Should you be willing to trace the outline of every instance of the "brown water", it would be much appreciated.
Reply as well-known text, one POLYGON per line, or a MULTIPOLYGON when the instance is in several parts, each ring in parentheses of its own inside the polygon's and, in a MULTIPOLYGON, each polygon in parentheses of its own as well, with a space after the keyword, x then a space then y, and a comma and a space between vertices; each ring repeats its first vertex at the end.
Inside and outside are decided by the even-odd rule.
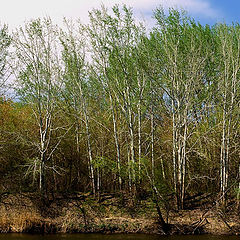
POLYGON ((121 234, 108 235, 94 234, 68 234, 58 235, 60 234, 52 235, 40 235, 18 234, 0 234, 0 240, 239 240, 240 238, 239 236, 214 236, 210 235, 192 236, 161 236, 155 235, 135 234, 131 234, 127 235, 121 234))

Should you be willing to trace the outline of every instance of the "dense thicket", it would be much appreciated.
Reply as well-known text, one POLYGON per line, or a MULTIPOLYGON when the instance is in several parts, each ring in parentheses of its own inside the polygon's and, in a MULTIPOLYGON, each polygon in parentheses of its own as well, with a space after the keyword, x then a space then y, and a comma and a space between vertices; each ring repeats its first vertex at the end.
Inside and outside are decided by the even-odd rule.
POLYGON ((38 191, 45 196, 52 193, 77 191, 97 193, 104 192, 127 192, 133 196, 140 197, 153 193, 162 200, 172 198, 180 209, 185 207, 185 198, 197 194, 208 193, 225 204, 239 199, 240 143, 239 133, 240 71, 240 24, 218 24, 212 27, 198 23, 183 13, 171 8, 166 15, 162 9, 155 10, 156 26, 150 31, 134 19, 131 8, 115 6, 110 13, 104 8, 90 12, 90 21, 88 25, 65 20, 63 29, 55 26, 49 18, 32 20, 23 27, 9 35, 5 25, 0 31, 0 66, 1 92, 5 89, 3 85, 11 73, 10 82, 14 84, 14 90, 10 95, 17 94, 17 100, 6 99, 3 93, 0 104, 0 164, 0 191, 38 191))

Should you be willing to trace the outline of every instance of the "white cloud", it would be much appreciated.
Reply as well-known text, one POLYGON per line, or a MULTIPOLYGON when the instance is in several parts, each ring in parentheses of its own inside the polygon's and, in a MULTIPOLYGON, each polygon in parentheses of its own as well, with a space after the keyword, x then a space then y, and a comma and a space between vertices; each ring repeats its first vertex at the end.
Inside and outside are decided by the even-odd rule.
POLYGON ((162 2, 164 7, 175 7, 175 6, 184 8, 185 9, 191 13, 198 14, 199 14, 206 17, 217 18, 219 14, 219 12, 211 6, 209 2, 205 0, 163 0, 162 2))
POLYGON ((214 9, 207 0, 40 0, 8 0, 1 3, 0 14, 0 21, 9 24, 11 28, 21 25, 25 21, 31 18, 46 16, 52 17, 56 22, 61 23, 63 16, 70 18, 79 18, 83 20, 83 21, 87 21, 88 17, 88 11, 95 7, 97 9, 102 3, 109 8, 115 4, 120 4, 124 3, 134 8, 136 12, 141 13, 143 16, 146 12, 150 12, 157 6, 161 5, 165 8, 172 7, 181 7, 185 9, 190 13, 197 14, 206 17, 216 18, 218 14, 217 10, 214 9))

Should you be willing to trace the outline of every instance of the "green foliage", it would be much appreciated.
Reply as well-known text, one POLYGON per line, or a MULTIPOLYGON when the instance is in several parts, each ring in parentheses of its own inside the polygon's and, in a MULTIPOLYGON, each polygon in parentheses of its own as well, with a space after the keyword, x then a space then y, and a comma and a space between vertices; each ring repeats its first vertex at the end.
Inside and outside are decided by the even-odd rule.
MULTIPOLYGON (((98 191, 113 192, 128 192, 132 194, 147 195, 155 188, 159 193, 165 206, 174 194, 179 194, 181 185, 182 194, 187 196, 209 191, 217 196, 221 184, 220 163, 226 145, 227 170, 229 183, 238 178, 239 156, 239 143, 240 55, 240 24, 217 24, 213 26, 203 25, 188 16, 186 12, 170 9, 166 12, 161 8, 155 9, 154 14, 157 24, 153 29, 147 30, 144 25, 136 20, 131 7, 114 5, 111 12, 104 7, 90 11, 90 24, 84 25, 78 22, 64 21, 64 29, 55 26, 49 18, 32 20, 10 36, 6 25, 0 28, 0 79, 7 79, 7 61, 10 57, 9 50, 13 49, 11 66, 17 79, 16 90, 18 98, 16 102, 0 98, 0 167, 2 190, 6 189, 14 182, 28 189, 36 189, 42 174, 45 178, 47 190, 59 192, 71 191, 90 192, 95 184, 98 191)), ((235 191, 228 191, 226 195, 230 199, 230 194, 239 197, 239 188, 235 191)), ((99 228, 115 228, 103 225, 99 228)), ((4 87, 0 84, 0 93, 4 87)))
POLYGON ((93 162, 94 167, 97 168, 106 170, 106 172, 112 173, 116 173, 117 171, 117 165, 116 161, 114 161, 105 157, 98 157, 94 159, 93 162))

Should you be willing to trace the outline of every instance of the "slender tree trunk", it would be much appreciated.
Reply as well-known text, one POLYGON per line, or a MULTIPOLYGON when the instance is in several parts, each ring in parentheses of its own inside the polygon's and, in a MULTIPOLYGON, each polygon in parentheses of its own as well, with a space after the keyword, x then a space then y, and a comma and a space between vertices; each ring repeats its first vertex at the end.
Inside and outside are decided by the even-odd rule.
POLYGON ((127 100, 128 121, 129 131, 130 143, 131 161, 131 165, 132 183, 132 189, 134 196, 136 192, 136 181, 135 164, 135 158, 134 141, 134 132, 133 119, 133 115, 131 103, 130 98, 130 91, 129 86, 126 87, 127 91, 126 93, 128 102, 127 100))
POLYGON ((113 100, 111 94, 109 94, 111 108, 112 116, 114 131, 114 137, 116 150, 117 156, 117 161, 118 177, 119 188, 121 191, 122 185, 121 171, 121 167, 120 150, 119 139, 118 137, 117 124, 115 116, 115 113, 113 105, 113 100))
MULTIPOLYGON (((223 113, 222 138, 221 150, 220 169, 220 176, 221 180, 220 185, 220 190, 222 197, 222 204, 225 205, 225 193, 227 186, 226 178, 227 166, 227 141, 226 137, 227 125, 227 93, 225 89, 224 94, 223 113)), ((226 80, 225 81, 226 83, 226 80)), ((226 85, 225 86, 226 88, 226 85)))
POLYGON ((101 176, 99 167, 97 167, 97 187, 96 185, 97 189, 97 192, 98 200, 100 200, 100 190, 101 180, 101 176))
POLYGON ((40 192, 43 198, 45 195, 46 191, 45 176, 45 154, 43 151, 41 154, 40 171, 40 175, 39 186, 40 192))
POLYGON ((141 97, 140 95, 138 106, 138 174, 140 178, 141 172, 141 159, 142 145, 141 147, 142 143, 141 136, 142 122, 141 113, 142 115, 141 108, 141 97))
POLYGON ((90 138, 89 125, 88 116, 86 112, 86 109, 84 109, 85 121, 86 130, 87 138, 88 153, 89 157, 89 167, 91 183, 92 187, 92 191, 95 196, 96 193, 95 185, 94 172, 93 164, 92 151, 91 142, 90 138))
POLYGON ((132 191, 133 189, 133 194, 135 194, 136 186, 136 181, 135 164, 135 159, 134 142, 134 137, 133 126, 131 121, 132 117, 130 115, 129 123, 130 139, 130 146, 131 158, 131 162, 130 167, 131 167, 132 183, 133 187, 132 191))
MULTIPOLYGON (((238 185, 237 200, 237 209, 239 212, 240 204, 240 180, 237 180, 239 181, 238 185)), ((238 178, 240 179, 240 163, 239 165, 238 174, 238 178)))
POLYGON ((151 165, 152 169, 152 180, 154 184, 155 182, 155 166, 154 151, 154 134, 155 130, 154 123, 153 106, 151 106, 151 163, 152 167, 151 165))
POLYGON ((182 183, 181 190, 181 207, 183 210, 184 206, 185 190, 185 185, 186 169, 186 151, 187 135, 187 129, 188 131, 187 122, 187 115, 188 111, 187 110, 187 106, 185 110, 184 121, 184 134, 183 139, 182 156, 182 170, 181 172, 182 176, 182 180, 181 185, 182 183))
POLYGON ((92 154, 92 150, 91 139, 89 127, 89 118, 87 110, 87 108, 85 100, 83 93, 82 84, 78 82, 77 83, 77 84, 81 98, 82 104, 82 108, 84 116, 84 120, 85 124, 87 139, 87 145, 89 161, 89 173, 92 189, 93 194, 95 195, 96 193, 95 183, 94 172, 93 161, 92 154))
POLYGON ((138 76, 138 84, 139 96, 137 108, 138 114, 138 166, 139 178, 141 175, 141 167, 142 149, 142 133, 141 135, 142 127, 142 102, 143 96, 145 85, 145 79, 143 76, 142 80, 143 80, 142 82, 140 76, 138 76))
POLYGON ((177 156, 176 152, 177 148, 176 150, 176 125, 175 120, 176 122, 175 118, 176 119, 175 113, 174 100, 172 100, 172 136, 173 146, 172 150, 173 160, 173 173, 174 187, 176 199, 176 205, 178 205, 177 197, 178 199, 177 192, 177 171, 176 154, 177 156))
POLYGON ((127 145, 127 152, 128 166, 128 176, 129 182, 128 180, 129 188, 130 193, 132 193, 132 180, 131 165, 131 161, 130 152, 129 145, 127 145))

